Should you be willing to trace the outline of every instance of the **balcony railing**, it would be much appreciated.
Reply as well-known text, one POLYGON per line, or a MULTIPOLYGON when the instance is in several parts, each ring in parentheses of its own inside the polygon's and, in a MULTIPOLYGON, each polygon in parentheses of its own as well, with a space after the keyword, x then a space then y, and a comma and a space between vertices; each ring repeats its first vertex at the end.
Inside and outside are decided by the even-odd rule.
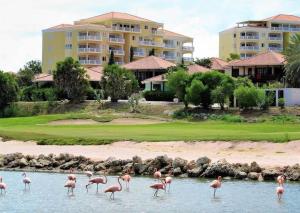
POLYGON ((139 28, 132 28, 126 27, 112 26, 112 30, 116 31, 127 32, 131 32, 140 33, 141 31, 141 29, 139 28))
POLYGON ((109 40, 110 42, 117 43, 125 43, 125 39, 123 38, 118 38, 110 37, 109 40))
POLYGON ((259 46, 241 46, 240 49, 243 50, 259 50, 259 46))
POLYGON ((271 30, 276 31, 284 31, 295 32, 300 31, 300 27, 271 27, 271 30))
POLYGON ((164 43, 164 46, 165 48, 174 49, 177 47, 175 46, 177 45, 171 44, 164 43))
POLYGON ((125 55, 125 54, 124 50, 120 49, 116 49, 118 50, 111 50, 109 51, 113 51, 114 55, 125 55))
POLYGON ((91 60, 79 60, 80 64, 85 65, 101 65, 102 64, 101 60, 93 59, 89 59, 91 60))
POLYGON ((269 40, 276 41, 281 41, 282 39, 282 37, 274 37, 276 36, 272 37, 269 36, 269 40))
POLYGON ((163 30, 156 30, 158 31, 152 30, 152 34, 155 35, 162 36, 164 34, 163 30))
POLYGON ((192 51, 190 52, 194 51, 194 47, 190 46, 183 46, 182 49, 184 51, 192 51))
POLYGON ((101 41, 101 36, 97 35, 82 35, 77 38, 81 41, 91 40, 94 41, 101 41))
POLYGON ((167 60, 176 60, 176 56, 172 55, 164 55, 164 59, 167 60))
POLYGON ((251 40, 255 40, 259 39, 259 36, 258 35, 254 35, 248 36, 250 35, 246 36, 240 36, 240 39, 246 39, 247 41, 247 39, 251 40))
POLYGON ((283 51, 283 48, 281 47, 269 47, 268 49, 271 51, 279 51, 279 52, 283 51))
POLYGON ((163 47, 164 45, 164 44, 160 42, 150 41, 140 41, 140 43, 139 41, 140 45, 148 46, 163 47))
POLYGON ((115 64, 119 65, 123 65, 125 63, 121 61, 116 61, 115 64))
POLYGON ((144 57, 145 56, 145 52, 135 51, 133 55, 135 56, 133 57, 144 57))
POLYGON ((193 58, 191 57, 183 57, 183 60, 186 62, 193 62, 193 58))
POLYGON ((101 49, 99 48, 78 48, 78 52, 83 53, 90 52, 97 53, 101 53, 101 49))

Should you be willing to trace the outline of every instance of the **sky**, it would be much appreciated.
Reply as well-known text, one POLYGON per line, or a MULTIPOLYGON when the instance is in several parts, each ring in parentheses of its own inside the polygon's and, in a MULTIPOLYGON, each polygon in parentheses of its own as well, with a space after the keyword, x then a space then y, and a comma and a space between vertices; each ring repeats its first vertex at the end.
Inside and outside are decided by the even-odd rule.
POLYGON ((0 70, 17 72, 27 61, 34 60, 41 60, 42 56, 42 30, 63 23, 73 23, 73 21, 84 18, 90 17, 112 11, 117 12, 125 12, 159 22, 164 23, 164 28, 173 31, 189 36, 193 37, 195 49, 194 56, 200 58, 218 56, 218 35, 220 31, 233 26, 240 21, 266 18, 278 14, 289 14, 300 15, 300 11, 299 0, 0 0, 0 70))

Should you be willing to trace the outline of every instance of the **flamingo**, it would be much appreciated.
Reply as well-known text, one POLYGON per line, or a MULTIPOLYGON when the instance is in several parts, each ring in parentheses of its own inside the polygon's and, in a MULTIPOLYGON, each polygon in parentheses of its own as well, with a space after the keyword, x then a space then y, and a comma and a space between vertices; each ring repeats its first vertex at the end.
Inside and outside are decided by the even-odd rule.
POLYGON ((166 192, 166 184, 165 179, 161 179, 161 183, 156 183, 150 186, 150 188, 156 189, 155 190, 154 195, 152 195, 156 197, 159 195, 157 195, 159 190, 165 190, 166 192))
POLYGON ((6 193, 6 189, 7 187, 5 183, 3 181, 2 177, 0 177, 0 185, 1 195, 3 191, 6 193))
POLYGON ((88 186, 94 184, 96 184, 97 186, 97 194, 98 192, 98 185, 100 184, 106 184, 107 182, 107 178, 105 174, 105 172, 103 177, 98 176, 100 177, 97 177, 90 179, 88 185, 87 183, 86 188, 88 193, 88 186))
POLYGON ((90 179, 93 175, 93 172, 89 171, 87 171, 85 172, 86 176, 90 179))
POLYGON ((23 182, 25 186, 25 191, 26 189, 27 184, 30 190, 30 185, 31 181, 30 178, 28 178, 25 172, 21 175, 25 178, 23 178, 23 182))
POLYGON ((285 182, 285 176, 284 175, 280 175, 277 177, 277 181, 279 185, 279 186, 283 186, 284 180, 285 182))
POLYGON ((126 189, 129 189, 129 183, 131 179, 130 172, 131 171, 129 168, 128 171, 124 174, 126 175, 121 176, 121 179, 125 182, 126 186, 126 189))
POLYGON ((158 182, 161 177, 161 172, 157 170, 157 168, 154 169, 154 175, 153 173, 154 178, 158 180, 158 182))
POLYGON ((118 180, 118 184, 120 185, 113 185, 107 188, 104 192, 106 193, 110 192, 111 193, 110 198, 110 199, 114 200, 114 193, 120 191, 118 192, 122 191, 122 186, 120 182, 121 177, 119 175, 118 180))
POLYGON ((214 198, 215 196, 216 190, 221 187, 221 185, 222 177, 220 176, 218 176, 218 178, 212 182, 211 181, 210 187, 214 188, 214 198))
POLYGON ((282 196, 284 192, 284 190, 283 186, 278 186, 276 189, 277 197, 278 195, 278 200, 281 200, 282 196))
POLYGON ((171 174, 172 176, 172 171, 170 171, 168 175, 168 176, 165 177, 165 180, 166 186, 169 185, 169 189, 170 191, 171 182, 172 184, 172 179, 171 174))
POLYGON ((75 191, 73 191, 75 187, 76 183, 76 181, 72 180, 67 180, 64 186, 64 187, 68 188, 68 195, 70 191, 70 188, 73 196, 74 192, 75 191))
POLYGON ((76 182, 76 175, 72 173, 74 173, 74 169, 72 167, 70 170, 70 174, 68 174, 67 178, 69 179, 67 180, 74 181, 76 182))

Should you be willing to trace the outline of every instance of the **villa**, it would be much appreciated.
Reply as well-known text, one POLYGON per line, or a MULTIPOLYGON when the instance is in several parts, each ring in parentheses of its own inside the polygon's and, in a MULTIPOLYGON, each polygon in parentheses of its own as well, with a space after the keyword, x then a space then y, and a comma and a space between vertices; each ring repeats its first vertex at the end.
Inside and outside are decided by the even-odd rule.
POLYGON ((43 73, 51 73, 55 68, 57 62, 63 60, 67 57, 72 57, 80 62, 84 67, 88 68, 92 67, 103 66, 107 64, 111 53, 113 51, 116 64, 121 65, 146 57, 151 51, 155 56, 173 63, 179 63, 183 60, 186 64, 193 62, 193 55, 194 49, 193 42, 193 38, 169 31, 164 28, 164 24, 153 21, 125 13, 115 12, 108 13, 89 18, 82 19, 74 22, 74 24, 62 24, 43 30, 43 46, 42 67, 43 73))

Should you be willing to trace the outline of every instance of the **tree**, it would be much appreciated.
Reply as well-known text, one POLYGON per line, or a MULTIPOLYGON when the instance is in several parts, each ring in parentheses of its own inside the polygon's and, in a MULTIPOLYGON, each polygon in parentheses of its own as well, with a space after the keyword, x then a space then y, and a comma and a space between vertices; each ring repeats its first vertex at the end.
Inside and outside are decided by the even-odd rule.
POLYGON ((228 62, 234 60, 239 60, 240 59, 240 55, 239 54, 231 53, 230 52, 230 57, 228 58, 227 59, 228 62))
POLYGON ((196 79, 193 79, 191 83, 186 89, 187 94, 186 98, 188 102, 194 104, 196 106, 200 105, 200 104, 202 101, 202 97, 203 93, 206 89, 202 82, 196 79))
POLYGON ((247 77, 238 77, 235 82, 236 88, 241 87, 239 86, 250 87, 254 87, 254 85, 252 81, 247 77))
POLYGON ((17 74, 17 81, 19 85, 19 86, 24 87, 24 86, 28 86, 32 85, 32 81, 35 75, 42 73, 42 71, 41 62, 37 60, 33 60, 26 63, 23 68, 21 68, 17 74))
POLYGON ((214 103, 218 103, 220 106, 222 111, 223 109, 224 111, 224 106, 225 104, 229 104, 229 98, 233 95, 235 86, 234 81, 231 77, 227 76, 224 76, 224 78, 218 86, 213 90, 211 92, 212 99, 214 103))
POLYGON ((129 104, 131 109, 131 113, 137 113, 139 112, 138 108, 139 106, 139 102, 142 97, 142 94, 140 93, 134 93, 129 97, 128 102, 129 104))
POLYGON ((55 85, 60 92, 68 99, 73 102, 78 102, 83 101, 85 97, 90 86, 89 84, 88 77, 84 68, 82 67, 81 66, 79 62, 70 57, 69 57, 62 61, 57 63, 56 66, 56 71, 55 69, 53 73, 54 81, 55 85))
POLYGON ((188 103, 186 97, 186 93, 187 93, 186 89, 188 85, 189 81, 189 76, 187 72, 184 69, 177 67, 177 69, 173 68, 172 70, 173 71, 168 73, 167 78, 168 79, 167 84, 168 89, 172 92, 175 93, 176 97, 180 99, 180 100, 184 102, 185 108, 189 107, 188 106, 188 103))
POLYGON ((111 65, 115 64, 114 55, 114 51, 112 50, 111 49, 110 54, 108 65, 111 65))
POLYGON ((2 71, 0 71, 0 111, 2 115, 4 109, 11 103, 18 100, 18 93, 19 92, 18 85, 13 75, 9 73, 5 73, 2 71))
POLYGON ((155 50, 153 49, 152 48, 149 52, 149 56, 154 56, 155 54, 155 50))
POLYGON ((194 60, 195 64, 201 65, 199 66, 203 66, 207 68, 210 68, 212 64, 212 62, 210 58, 201 58, 203 59, 196 58, 195 62, 194 60))
POLYGON ((298 34, 294 34, 296 35, 292 36, 289 44, 284 52, 285 58, 287 63, 285 65, 285 70, 286 80, 289 85, 293 87, 299 88, 300 86, 300 35, 298 34))
POLYGON ((132 62, 134 57, 134 48, 132 47, 130 47, 130 62, 132 62))
POLYGON ((111 97, 111 102, 117 102, 118 100, 127 96, 127 97, 134 93, 138 91, 138 82, 135 77, 133 73, 128 70, 124 68, 122 68, 117 65, 109 65, 104 68, 104 73, 102 78, 101 81, 102 88, 103 88, 106 95, 107 96, 111 97))

